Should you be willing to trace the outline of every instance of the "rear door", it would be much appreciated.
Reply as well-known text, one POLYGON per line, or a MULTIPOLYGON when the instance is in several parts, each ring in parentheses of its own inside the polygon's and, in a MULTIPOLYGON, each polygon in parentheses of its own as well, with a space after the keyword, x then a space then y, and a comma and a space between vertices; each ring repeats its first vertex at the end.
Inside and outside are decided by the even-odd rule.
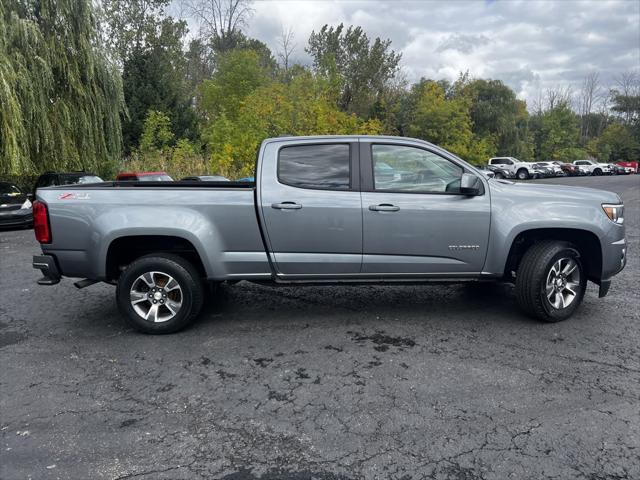
POLYGON ((360 272, 362 256, 362 207, 359 189, 359 154, 357 140, 339 139, 334 141, 322 139, 267 143, 263 148, 259 176, 259 202, 267 245, 278 276, 304 278, 356 274, 360 272))
POLYGON ((466 168, 436 150, 429 150, 426 146, 387 141, 378 143, 361 141, 363 223, 363 274, 390 274, 408 277, 479 274, 484 264, 489 239, 490 221, 490 198, 486 181, 480 177, 484 186, 483 195, 467 196, 460 193, 460 179, 466 168), (377 166, 380 162, 385 165, 384 176, 377 166), (393 168, 392 176, 386 166, 393 168))

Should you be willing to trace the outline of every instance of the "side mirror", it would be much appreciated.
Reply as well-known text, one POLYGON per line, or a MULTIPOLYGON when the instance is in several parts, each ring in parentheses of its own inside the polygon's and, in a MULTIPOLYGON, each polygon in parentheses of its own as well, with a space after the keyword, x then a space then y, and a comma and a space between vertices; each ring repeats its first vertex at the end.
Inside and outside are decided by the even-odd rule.
POLYGON ((460 188, 460 192, 465 195, 472 196, 478 195, 481 193, 482 183, 479 177, 475 175, 467 173, 463 173, 461 179, 460 188))

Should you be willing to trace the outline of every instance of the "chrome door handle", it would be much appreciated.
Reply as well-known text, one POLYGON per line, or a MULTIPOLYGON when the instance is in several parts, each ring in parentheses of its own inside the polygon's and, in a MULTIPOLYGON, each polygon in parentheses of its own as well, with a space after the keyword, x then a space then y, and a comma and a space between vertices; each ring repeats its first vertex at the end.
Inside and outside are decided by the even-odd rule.
POLYGON ((369 210, 374 211, 379 211, 392 212, 399 211, 400 207, 390 204, 381 204, 377 205, 371 205, 369 206, 369 210))
POLYGON ((275 209, 294 210, 301 209, 303 205, 293 202, 284 202, 280 203, 274 203, 270 206, 275 209))

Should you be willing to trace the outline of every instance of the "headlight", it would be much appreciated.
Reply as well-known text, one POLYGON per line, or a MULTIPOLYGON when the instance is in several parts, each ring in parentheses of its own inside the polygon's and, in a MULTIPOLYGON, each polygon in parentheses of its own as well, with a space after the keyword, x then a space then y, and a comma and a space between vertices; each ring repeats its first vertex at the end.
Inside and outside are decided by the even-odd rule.
POLYGON ((32 204, 30 200, 28 199, 22 204, 21 209, 30 209, 32 208, 32 204))
POLYGON ((623 224, 624 220, 623 211, 624 213, 624 208, 623 204, 603 204, 602 207, 605 213, 610 220, 617 224, 623 224))

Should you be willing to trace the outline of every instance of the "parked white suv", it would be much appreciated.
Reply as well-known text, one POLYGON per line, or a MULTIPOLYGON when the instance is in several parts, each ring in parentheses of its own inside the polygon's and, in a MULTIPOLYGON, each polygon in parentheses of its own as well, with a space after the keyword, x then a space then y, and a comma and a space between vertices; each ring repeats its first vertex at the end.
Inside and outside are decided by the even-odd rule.
POLYGON ((572 163, 578 166, 582 170, 592 175, 612 174, 611 165, 604 163, 598 163, 594 161, 590 160, 577 160, 572 163))
POLYGON ((521 161, 513 157, 494 157, 489 160, 489 165, 499 166, 504 169, 509 171, 514 177, 520 180, 524 180, 536 176, 536 172, 532 163, 521 161))

